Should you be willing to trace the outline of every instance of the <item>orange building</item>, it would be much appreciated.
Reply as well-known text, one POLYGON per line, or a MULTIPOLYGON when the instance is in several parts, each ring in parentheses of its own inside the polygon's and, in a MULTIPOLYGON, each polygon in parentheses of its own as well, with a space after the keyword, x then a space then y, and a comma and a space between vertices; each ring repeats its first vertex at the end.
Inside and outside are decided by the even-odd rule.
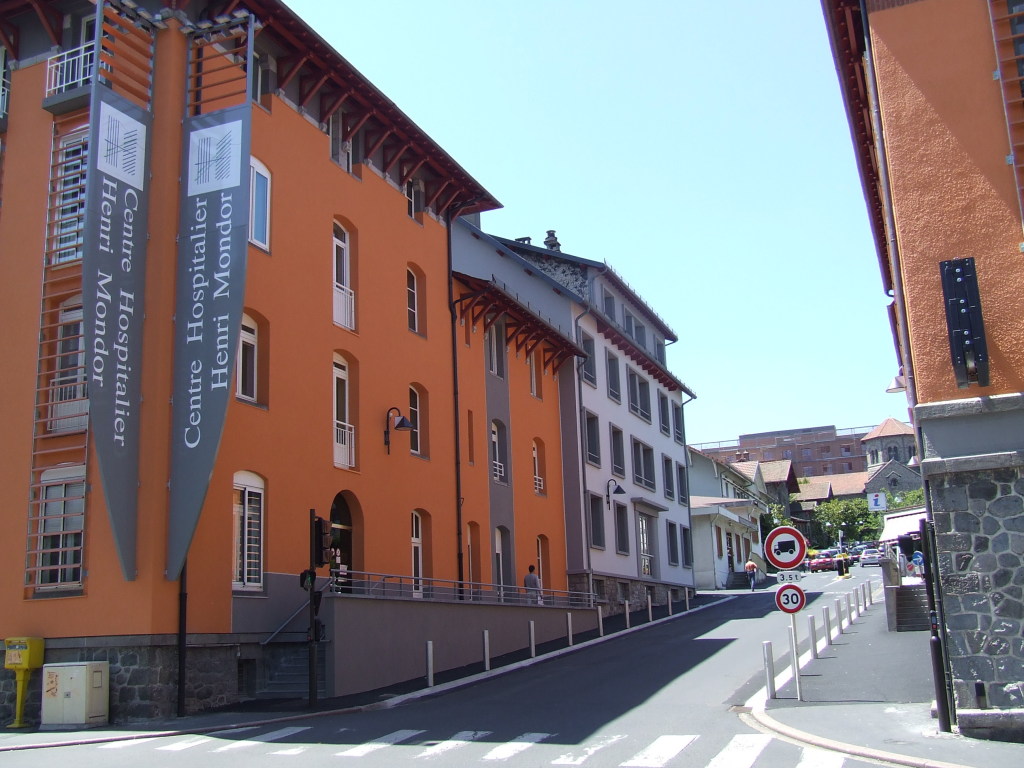
MULTIPOLYGON (((115 719, 163 716, 179 711, 227 703, 265 688, 279 659, 307 651, 308 597, 296 579, 319 553, 311 542, 311 511, 330 523, 329 570, 315 583, 332 598, 320 615, 327 642, 325 691, 343 693, 421 675, 423 626, 475 625, 463 602, 471 581, 478 597, 520 584, 528 564, 543 562, 545 588, 565 589, 565 548, 558 450, 546 450, 546 472, 530 472, 533 449, 558 442, 558 401, 529 396, 530 358, 550 377, 574 347, 493 289, 451 280, 448 227, 455 217, 499 207, 492 196, 285 5, 275 0, 216 3, 26 2, 4 2, 0 27, 4 72, 0 122, 3 194, 0 212, 0 306, 4 307, 0 523, 9 545, 0 567, 0 637, 39 636, 46 641, 46 662, 110 660, 115 719), (482 337, 499 320, 511 355, 506 423, 516 436, 509 449, 520 499, 493 521, 482 337), (348 595, 400 597, 394 601, 346 600, 348 595), (341 623, 364 631, 333 632, 341 623)), ((466 663, 464 645, 479 646, 475 635, 455 639, 437 669, 466 663)), ((0 695, 0 720, 10 712, 10 696, 0 695)))
POLYGON ((1014 0, 963 2, 956 0, 823 0, 825 19, 842 90, 886 293, 889 297, 899 373, 896 383, 905 387, 915 429, 930 521, 922 546, 937 577, 934 594, 945 655, 937 661, 947 679, 938 681, 940 712, 948 710, 963 734, 1020 740, 1024 735, 1024 647, 1019 643, 1024 612, 1024 501, 1024 361, 1021 344, 1024 272, 1021 268, 1024 180, 1024 3, 1014 0))

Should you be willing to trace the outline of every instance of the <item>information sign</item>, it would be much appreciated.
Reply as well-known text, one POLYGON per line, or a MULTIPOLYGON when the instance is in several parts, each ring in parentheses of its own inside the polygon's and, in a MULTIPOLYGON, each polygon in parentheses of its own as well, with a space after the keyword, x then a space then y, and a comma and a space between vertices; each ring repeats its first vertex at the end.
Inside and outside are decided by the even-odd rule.
POLYGON ((785 584, 776 591, 775 598, 775 602, 777 607, 784 612, 792 614, 797 613, 805 607, 806 603, 806 595, 802 588, 794 584, 785 584))

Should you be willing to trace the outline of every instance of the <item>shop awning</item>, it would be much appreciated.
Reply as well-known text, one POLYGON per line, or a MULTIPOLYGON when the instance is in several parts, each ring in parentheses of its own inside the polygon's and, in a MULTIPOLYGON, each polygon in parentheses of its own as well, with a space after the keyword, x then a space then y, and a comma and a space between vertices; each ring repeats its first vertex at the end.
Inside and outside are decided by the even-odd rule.
POLYGON ((889 514, 885 516, 883 530, 878 541, 896 541, 900 535, 918 533, 920 521, 925 519, 927 514, 924 508, 889 514))

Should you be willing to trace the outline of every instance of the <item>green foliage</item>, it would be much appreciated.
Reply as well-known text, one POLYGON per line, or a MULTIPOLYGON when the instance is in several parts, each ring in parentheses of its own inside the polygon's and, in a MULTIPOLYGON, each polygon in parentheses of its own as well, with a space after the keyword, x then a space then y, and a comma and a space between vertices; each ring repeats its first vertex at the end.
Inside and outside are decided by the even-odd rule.
POLYGON ((793 525, 793 521, 788 515, 788 511, 783 505, 776 503, 768 504, 768 510, 760 515, 760 529, 762 541, 773 528, 783 525, 793 525))
POLYGON ((867 499, 858 499, 834 499, 820 504, 815 508, 812 529, 812 541, 826 547, 838 541, 840 527, 843 532, 843 542, 874 540, 880 534, 882 527, 882 518, 879 513, 869 511, 867 499))
POLYGON ((888 490, 885 491, 887 502, 888 511, 907 508, 920 507, 925 505, 924 489, 922 488, 906 491, 901 491, 895 494, 888 490))

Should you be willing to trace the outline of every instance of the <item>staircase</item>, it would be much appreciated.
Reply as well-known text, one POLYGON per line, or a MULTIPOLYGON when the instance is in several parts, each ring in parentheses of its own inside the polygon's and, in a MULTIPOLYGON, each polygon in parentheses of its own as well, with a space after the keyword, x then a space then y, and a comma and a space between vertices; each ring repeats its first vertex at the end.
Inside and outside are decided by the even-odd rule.
POLYGON ((737 589, 749 588, 749 581, 745 572, 734 572, 729 573, 725 588, 730 590, 737 589))
MULTIPOLYGON (((308 645, 304 643, 275 645, 266 656, 262 686, 255 696, 259 699, 289 699, 306 698, 309 694, 309 664, 308 645)), ((322 642, 317 645, 318 697, 326 696, 326 674, 327 644, 322 642)))
POLYGON ((927 588, 923 585, 908 585, 899 587, 896 591, 896 631, 925 631, 930 630, 930 620, 927 588))

